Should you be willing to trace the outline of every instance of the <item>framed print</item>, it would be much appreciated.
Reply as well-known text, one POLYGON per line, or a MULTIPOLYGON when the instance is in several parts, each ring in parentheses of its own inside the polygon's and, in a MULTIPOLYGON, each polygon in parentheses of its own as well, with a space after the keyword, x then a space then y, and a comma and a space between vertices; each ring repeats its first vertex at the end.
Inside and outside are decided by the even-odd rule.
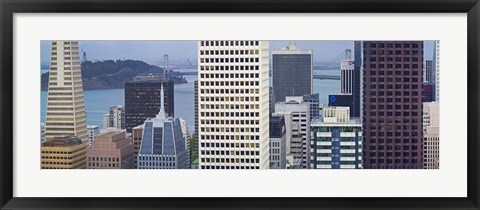
POLYGON ((54 208, 123 209, 272 209, 364 209, 379 208, 412 209, 479 209, 478 142, 478 115, 479 5, 477 0, 457 2, 449 0, 400 2, 394 1, 255 1, 159 1, 73 1, 1 1, 1 132, 1 209, 50 209, 54 208))

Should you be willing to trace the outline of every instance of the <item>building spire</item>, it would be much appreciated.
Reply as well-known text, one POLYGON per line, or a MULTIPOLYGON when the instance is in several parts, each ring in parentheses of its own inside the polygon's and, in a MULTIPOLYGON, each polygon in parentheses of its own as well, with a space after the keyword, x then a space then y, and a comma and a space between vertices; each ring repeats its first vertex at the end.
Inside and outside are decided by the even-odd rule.
POLYGON ((165 113, 164 100, 164 95, 163 82, 161 85, 161 92, 160 101, 161 99, 160 104, 160 113, 165 113))

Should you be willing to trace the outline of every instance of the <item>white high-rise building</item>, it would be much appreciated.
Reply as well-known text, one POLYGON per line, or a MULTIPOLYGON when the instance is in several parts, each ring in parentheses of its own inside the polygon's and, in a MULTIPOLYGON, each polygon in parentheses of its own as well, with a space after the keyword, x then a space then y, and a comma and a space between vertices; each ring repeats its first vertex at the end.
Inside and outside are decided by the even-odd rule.
POLYGON ((438 169, 439 167, 439 107, 439 102, 424 102, 423 105, 423 136, 424 142, 423 140, 424 169, 438 169))
POLYGON ((440 102, 440 97, 439 99, 440 93, 440 73, 440 44, 438 40, 436 40, 434 46, 434 50, 433 63, 435 78, 434 80, 435 84, 435 101, 440 102))
POLYGON ((46 119, 45 132, 47 142, 55 137, 75 136, 83 141, 88 141, 87 132, 86 117, 83 90, 79 52, 78 41, 52 41, 51 60, 50 65, 48 91, 46 119))
POLYGON ((92 146, 90 145, 94 142, 95 138, 96 135, 100 134, 100 130, 99 126, 93 125, 87 125, 88 137, 88 146, 92 146))
POLYGON ((108 114, 103 115, 103 127, 104 129, 111 128, 121 129, 125 129, 125 111, 123 106, 121 105, 117 105, 109 108, 109 110, 108 114))
POLYGON ((287 142, 287 155, 289 154, 293 156, 294 159, 301 159, 303 168, 308 168, 310 164, 310 105, 308 102, 304 102, 302 96, 289 97, 287 96, 284 103, 283 101, 275 103, 275 111, 271 116, 284 116, 287 130, 286 134, 287 142))
POLYGON ((269 45, 268 41, 198 41, 198 50, 199 82, 198 86, 199 116, 199 169, 269 169, 269 45))

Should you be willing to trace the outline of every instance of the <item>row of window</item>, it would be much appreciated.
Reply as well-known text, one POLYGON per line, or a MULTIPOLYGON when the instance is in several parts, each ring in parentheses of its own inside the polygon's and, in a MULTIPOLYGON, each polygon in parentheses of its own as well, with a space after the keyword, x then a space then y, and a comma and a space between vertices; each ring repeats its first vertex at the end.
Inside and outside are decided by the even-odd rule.
MULTIPOLYGON (((202 142, 201 145, 203 147, 208 147, 225 148, 259 148, 259 143, 216 143, 202 142)), ((202 139, 204 140, 206 136, 202 135, 202 139)), ((218 140, 217 138, 216 140, 218 140)))
POLYGON ((117 168, 121 165, 118 163, 113 163, 97 162, 89 162, 88 165, 88 167, 95 167, 106 168, 110 168, 115 167, 113 168, 117 168))
MULTIPOLYGON (((378 77, 378 82, 385 82, 385 78, 387 83, 393 83, 394 81, 398 83, 406 83, 410 82, 410 81, 415 83, 419 82, 419 78, 418 77, 414 77, 410 79, 409 77, 394 77, 396 78, 390 77, 378 77), (403 78, 403 82, 402 80, 403 78)), ((372 82, 377 82, 377 77, 373 76, 369 76, 369 81, 372 82)))
POLYGON ((243 132, 241 133, 248 132, 259 132, 259 128, 253 128, 255 127, 248 128, 244 128, 222 127, 218 127, 214 126, 216 127, 203 127, 200 129, 202 133, 203 132, 243 132))
MULTIPOLYGON (((390 137, 394 136, 393 133, 393 132, 371 132, 369 133, 371 137, 380 136, 385 136, 390 137)), ((406 137, 411 136, 415 137, 420 135, 419 134, 418 132, 403 132, 403 136, 406 137)), ((398 133, 394 133, 396 134, 398 133)), ((398 135, 394 135, 396 136, 398 135)), ((366 131, 367 133, 367 130, 366 131)))
POLYGON ((215 87, 222 86, 259 86, 259 81, 229 81, 231 82, 225 81, 227 82, 221 81, 222 82, 216 81, 217 82, 212 81, 208 82, 210 81, 204 82, 206 81, 202 81, 200 82, 201 86, 211 86, 215 87))
MULTIPOLYGON (((258 135, 201 135, 206 138, 202 138, 202 140, 258 140, 260 139, 258 135)), ((228 145, 227 146, 228 148, 228 145)))
MULTIPOLYGON (((395 104, 402 103, 410 103, 410 102, 414 103, 418 103, 418 99, 413 97, 411 101, 409 97, 391 97, 385 98, 381 97, 383 98, 370 98, 369 102, 372 103, 394 103, 395 101, 395 104)), ((365 90, 364 92, 366 92, 365 90)))
POLYGON ((257 94, 259 93, 259 89, 251 89, 235 88, 231 89, 227 88, 223 88, 221 89, 200 89, 200 93, 203 94, 257 94))
POLYGON ((421 115, 421 113, 416 111, 409 112, 407 111, 402 112, 400 111, 396 111, 394 112, 390 111, 386 112, 382 111, 377 111, 379 112, 370 112, 369 111, 368 116, 372 117, 375 116, 388 116, 386 117, 395 116, 399 117, 402 116, 406 117, 413 116, 417 116, 421 115))
MULTIPOLYGON (((367 61, 374 62, 411 62, 417 62, 421 61, 419 58, 419 57, 398 56, 396 57, 370 57, 370 59, 369 60, 365 60, 365 63, 369 62, 367 61)), ((365 59, 368 57, 364 57, 365 59)))
MULTIPOLYGON (((395 105, 395 110, 403 109, 406 110, 410 109, 410 107, 415 110, 419 108, 418 105, 414 105, 410 106, 409 104, 404 104, 402 108, 402 105, 395 105)), ((377 106, 374 104, 369 106, 370 109, 377 109, 382 110, 386 108, 384 107, 386 106, 381 104, 377 106)), ((392 110, 394 106, 392 105, 387 105, 386 107, 388 110, 392 110)))
MULTIPOLYGON (((394 158, 396 159, 387 158, 389 159, 370 159, 367 161, 371 164, 406 164, 415 164, 417 163, 417 159, 400 159, 394 158)), ((391 167, 393 167, 392 165, 391 167)))
MULTIPOLYGON (((402 68, 402 64, 381 64, 376 65, 378 64, 372 63, 374 64, 367 64, 365 65, 370 67, 370 69, 400 69, 402 68)), ((423 69, 423 65, 420 65, 420 69, 418 64, 403 64, 403 69, 408 69, 421 70, 423 69)), ((420 71, 412 71, 412 74, 415 73, 414 75, 417 75, 418 73, 420 71)))
POLYGON ((240 155, 244 156, 245 155, 247 156, 254 155, 258 156, 259 155, 259 151, 249 151, 251 150, 243 151, 235 151, 213 150, 202 150, 201 153, 201 155, 240 155))
MULTIPOLYGON (((402 142, 402 140, 400 139, 394 139, 394 140, 390 138, 384 139, 378 139, 378 140, 374 138, 370 138, 368 143, 375 144, 378 142, 380 144, 386 144, 384 143, 390 144, 394 143, 397 144, 401 144, 402 142)), ((403 140, 403 144, 408 144, 413 143, 411 144, 416 144, 418 143, 418 139, 416 138, 408 139, 410 138, 404 138, 403 140)))
POLYGON ((259 169, 259 166, 201 166, 201 169, 259 169))
MULTIPOLYGON (((200 50, 200 55, 257 55, 259 54, 259 50, 200 50)), ((255 61, 258 62, 258 61, 259 60, 255 61)))
POLYGON ((418 48, 421 46, 417 43, 376 43, 374 42, 369 44, 370 48, 405 48, 418 48))
MULTIPOLYGON (((385 145, 387 146, 382 145, 378 145, 378 146, 375 145, 372 145, 368 146, 368 148, 370 151, 375 150, 393 150, 397 151, 404 150, 417 150, 418 148, 418 146, 416 145, 385 145)), ((393 154, 390 153, 386 155, 389 157, 393 154)), ((400 152, 396 152, 399 153, 395 155, 400 155, 400 152)), ((416 153, 415 151, 414 153, 416 153)))
POLYGON ((419 88, 419 85, 415 84, 409 85, 411 84, 394 84, 396 85, 390 84, 370 84, 369 88, 372 89, 388 89, 392 90, 393 88, 398 89, 402 89, 403 86, 403 89, 410 89, 410 87, 415 90, 419 88))
MULTIPOLYGON (((254 105, 242 104, 235 104, 237 105, 232 104, 228 105, 222 104, 201 104, 200 106, 203 110, 204 108, 207 109, 231 109, 235 111, 244 112, 245 110, 243 109, 258 109, 259 107, 259 105, 258 104, 254 105)), ((216 110, 209 110, 211 112, 216 110)), ((251 116, 255 116, 253 115, 251 114, 251 116)))
POLYGON ((252 158, 254 159, 248 158, 201 158, 201 161, 204 163, 259 163, 259 159, 257 158, 252 158))
POLYGON ((200 66, 201 70, 202 71, 207 70, 205 71, 222 70, 259 70, 259 66, 257 65, 226 65, 228 66, 222 65, 217 65, 215 66, 200 66))
POLYGON ((259 125, 259 120, 211 120, 207 119, 207 120, 202 119, 201 122, 201 124, 206 125, 243 125, 259 125))
MULTIPOLYGON (((370 124, 369 128, 371 129, 369 130, 395 130, 408 130, 410 129, 415 130, 419 129, 419 126, 415 125, 409 126, 411 125, 398 125, 398 124, 394 126, 392 125, 388 125, 380 124, 374 125, 370 124)), ((396 133, 395 135, 401 135, 400 133, 396 133)))
POLYGON ((364 54, 369 56, 376 55, 394 55, 398 56, 411 55, 417 56, 420 54, 418 53, 423 53, 423 50, 386 50, 374 49, 370 49, 370 51, 364 50, 364 54), (369 54, 366 53, 369 52, 369 54))
POLYGON ((201 41, 200 44, 202 46, 257 46, 259 45, 259 41, 201 41))
POLYGON ((201 73, 200 76, 200 78, 259 78, 259 74, 257 73, 249 73, 251 74, 245 73, 238 73, 234 74, 232 73, 228 74, 224 73, 220 74, 216 73, 215 74, 211 73, 211 74, 206 73, 208 74, 201 73))

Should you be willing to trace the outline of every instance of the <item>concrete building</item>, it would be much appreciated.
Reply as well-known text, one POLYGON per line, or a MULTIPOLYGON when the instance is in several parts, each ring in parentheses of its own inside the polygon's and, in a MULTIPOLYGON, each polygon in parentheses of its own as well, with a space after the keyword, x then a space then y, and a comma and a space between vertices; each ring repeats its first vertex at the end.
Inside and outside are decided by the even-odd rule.
POLYGON ((87 132, 86 117, 83 90, 78 43, 77 41, 52 41, 48 89, 47 107, 46 116, 45 136, 47 141, 54 139, 55 137, 74 136, 83 141, 88 141, 87 132))
POLYGON ((106 133, 96 136, 96 139, 88 149, 87 152, 87 169, 133 169, 134 165, 134 161, 133 159, 134 155, 133 146, 128 139, 124 130, 117 130, 115 131, 110 131, 106 133))
POLYGON ((191 137, 188 131, 188 126, 186 120, 182 118, 179 118, 180 125, 183 138, 184 138, 185 144, 184 144, 188 154, 188 161, 189 167, 190 169, 190 164, 192 160, 191 160, 190 156, 191 144, 190 146, 191 137))
POLYGON ((109 108, 109 110, 108 114, 104 115, 103 118, 103 127, 104 129, 108 128, 125 129, 125 111, 123 106, 121 105, 117 105, 109 108))
POLYGON ((144 126, 143 124, 138 126, 137 126, 132 129, 132 137, 134 148, 134 168, 138 168, 138 153, 139 153, 142 140, 143 130, 144 126))
POLYGON ((86 153, 87 146, 87 142, 75 137, 64 136, 62 137, 55 137, 41 144, 41 169, 85 169, 87 160, 86 153))
POLYGON ((308 168, 310 164, 309 162, 310 160, 310 146, 309 142, 310 136, 310 105, 308 102, 304 102, 302 96, 297 97, 286 97, 285 102, 281 101, 275 104, 275 113, 272 114, 272 116, 284 116, 286 124, 287 132, 287 154, 291 154, 296 159, 302 159, 302 165, 304 168, 308 168))
POLYGON ((303 96, 303 100, 304 102, 308 102, 310 105, 310 119, 318 118, 320 115, 320 106, 319 93, 314 93, 316 94, 308 94, 303 96))
POLYGON ((434 83, 435 71, 434 73, 433 62, 432 60, 426 60, 425 63, 425 82, 428 83, 434 83))
POLYGON ((199 56, 198 60, 199 72, 199 146, 200 155, 199 168, 204 169, 269 169, 269 163, 269 45, 268 41, 245 41, 240 40, 236 41, 198 41, 199 56))
POLYGON ((166 113, 170 116, 174 116, 174 83, 172 80, 168 80, 163 77, 153 76, 138 76, 125 83, 125 125, 127 132, 131 132, 133 127, 143 124, 146 119, 154 117, 159 112, 160 102, 160 91, 162 84, 164 87, 165 105, 166 113))
POLYGON ((301 96, 312 93, 313 65, 313 50, 299 49, 294 44, 280 50, 274 50, 272 53, 272 64, 273 88, 275 99, 273 103, 284 101, 287 96, 301 96))
MULTIPOLYGON (((193 146, 194 154, 193 160, 194 160, 198 159, 199 148, 198 133, 199 122, 197 121, 199 120, 198 115, 198 80, 195 80, 194 85, 194 113, 195 119, 194 117, 195 123, 195 128, 194 132, 195 138, 194 145, 191 146, 193 146)), ((198 164, 197 165, 198 167, 198 164)))
POLYGON ((96 135, 100 134, 100 130, 98 126, 94 125, 87 125, 88 141, 88 146, 91 146, 92 142, 94 142, 95 138, 96 135))
POLYGON ((282 116, 270 117, 270 169, 285 169, 287 164, 286 153, 286 135, 285 118, 282 116))
POLYGON ((423 103, 423 136, 424 140, 423 143, 423 147, 424 169, 439 169, 439 130, 440 116, 439 118, 440 111, 438 102, 432 102, 428 103, 423 103))
POLYGON ((140 148, 138 153, 137 168, 140 169, 190 169, 189 158, 189 154, 186 148, 184 139, 179 119, 171 117, 165 112, 163 90, 163 84, 161 87, 161 101, 160 105, 161 105, 159 113, 153 118, 147 119, 143 125, 143 131, 140 148))
POLYGON ((418 169, 423 168, 422 148, 423 144, 422 131, 422 118, 423 48, 423 41, 364 41, 364 57, 365 67, 364 71, 363 108, 364 113, 363 120, 364 142, 364 168, 371 169, 418 169))
POLYGON ((349 107, 326 107, 324 110, 324 117, 312 120, 311 125, 311 139, 310 143, 311 149, 311 168, 316 169, 362 169, 362 125, 359 118, 350 118, 349 107))

